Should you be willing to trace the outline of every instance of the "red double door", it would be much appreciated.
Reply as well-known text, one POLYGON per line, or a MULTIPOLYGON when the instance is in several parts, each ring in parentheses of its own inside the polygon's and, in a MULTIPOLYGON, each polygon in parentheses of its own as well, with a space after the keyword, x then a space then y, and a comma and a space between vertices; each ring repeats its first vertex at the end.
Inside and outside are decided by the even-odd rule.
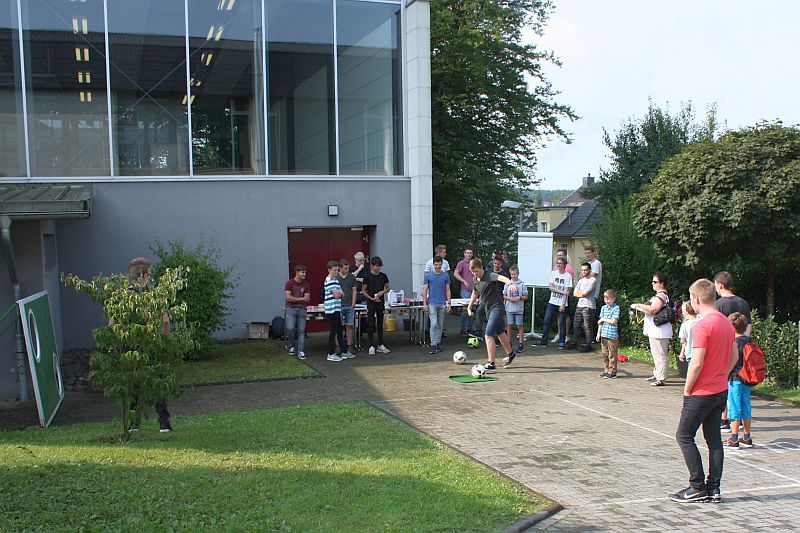
MULTIPOLYGON (((369 258, 369 229, 365 227, 328 227, 324 228, 288 228, 288 247, 289 267, 288 276, 293 278, 295 265, 302 264, 306 266, 307 272, 307 280, 311 286, 311 305, 321 304, 319 296, 324 280, 327 275, 327 261, 334 260, 347 259, 350 264, 354 264, 354 254, 360 250, 369 258)), ((310 321, 306 327, 311 331, 321 331, 326 329, 327 325, 323 322, 316 322, 310 321)))

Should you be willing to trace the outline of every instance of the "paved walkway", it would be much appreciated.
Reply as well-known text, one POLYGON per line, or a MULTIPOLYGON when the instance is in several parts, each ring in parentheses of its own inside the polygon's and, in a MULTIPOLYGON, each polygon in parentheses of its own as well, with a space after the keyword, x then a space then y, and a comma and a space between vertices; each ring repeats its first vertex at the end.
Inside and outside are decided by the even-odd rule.
MULTIPOLYGON (((453 351, 464 348, 472 363, 484 360, 484 350, 467 350, 463 339, 451 336, 444 341, 445 352, 431 357, 424 348, 410 346, 400 332, 387 337, 392 354, 360 357, 348 362, 330 363, 320 358, 325 340, 319 333, 308 340, 309 364, 324 374, 326 378, 219 386, 197 387, 169 405, 175 415, 346 400, 369 400, 426 432, 563 505, 565 509, 535 527, 547 531, 785 531, 796 530, 800 515, 800 409, 754 397, 754 448, 726 453, 722 504, 674 504, 666 495, 687 485, 687 473, 674 438, 681 403, 682 383, 677 379, 662 388, 651 387, 643 380, 652 369, 639 363, 621 364, 619 380, 601 380, 600 355, 528 347, 512 368, 497 371, 498 381, 464 385, 447 380, 448 375, 468 372, 468 367, 457 367, 450 359, 453 351)), ((98 394, 74 393, 67 396, 55 424, 116 417, 117 406, 98 394)), ((35 424, 35 415, 24 409, 0 406, 0 428, 25 415, 35 424)))

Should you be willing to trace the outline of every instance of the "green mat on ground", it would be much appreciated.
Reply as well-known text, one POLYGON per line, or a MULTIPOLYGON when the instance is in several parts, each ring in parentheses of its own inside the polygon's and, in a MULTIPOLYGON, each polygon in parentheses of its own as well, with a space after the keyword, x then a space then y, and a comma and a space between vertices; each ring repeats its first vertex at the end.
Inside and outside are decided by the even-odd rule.
POLYGON ((459 383, 468 383, 483 382, 496 381, 498 378, 490 377, 476 378, 469 375, 453 375, 448 378, 459 383))

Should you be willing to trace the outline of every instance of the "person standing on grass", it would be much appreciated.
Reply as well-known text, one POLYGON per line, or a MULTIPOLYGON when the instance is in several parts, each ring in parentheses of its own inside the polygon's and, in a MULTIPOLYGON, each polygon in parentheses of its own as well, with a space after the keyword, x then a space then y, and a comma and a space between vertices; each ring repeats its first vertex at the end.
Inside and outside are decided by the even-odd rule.
POLYGON ((295 276, 287 281, 284 288, 286 315, 286 328, 290 354, 296 354, 299 360, 307 359, 304 350, 305 333, 307 318, 307 306, 310 302, 311 287, 306 278, 307 273, 305 265, 299 264, 295 266, 295 276))
POLYGON ((423 311, 429 313, 430 325, 430 337, 431 341, 430 354, 435 354, 441 352, 441 343, 443 327, 446 314, 451 309, 451 299, 450 278, 443 270, 443 258, 436 256, 433 260, 433 271, 425 274, 423 289, 423 311))
MULTIPOLYGON (((152 264, 150 260, 144 257, 135 257, 129 261, 128 268, 129 286, 129 290, 137 292, 150 291, 152 282, 151 273, 152 264)), ((167 433, 172 431, 171 420, 171 415, 167 408, 167 402, 163 399, 157 399, 154 406, 159 420, 159 429, 161 433, 167 433)), ((162 318, 162 323, 161 334, 168 335, 170 331, 170 320, 168 315, 164 314, 162 318)), ((134 432, 140 429, 141 419, 135 418, 130 422, 129 431, 134 432)), ((139 398, 136 396, 130 408, 131 411, 136 411, 139 403, 139 398)), ((111 318, 108 323, 109 328, 115 325, 115 321, 111 318)))
POLYGON ((381 257, 373 256, 370 262, 370 270, 364 274, 364 281, 362 285, 362 293, 367 301, 367 322, 369 345, 369 355, 374 355, 378 352, 383 353, 389 353, 390 351, 383 342, 384 295, 389 292, 390 288, 388 276, 380 270, 383 265, 381 257), (374 341, 374 334, 376 327, 378 336, 377 349, 374 341))
POLYGON ((689 367, 684 388, 683 404, 676 434, 676 438, 689 472, 689 486, 669 496, 671 500, 680 503, 709 501, 717 503, 721 501, 720 483, 723 471, 724 449, 721 439, 720 426, 721 415, 726 404, 728 392, 728 377, 739 357, 734 328, 728 318, 716 310, 714 284, 705 278, 694 282, 690 288, 690 301, 693 308, 702 316, 693 327, 692 361, 689 367), (701 425, 709 453, 708 477, 704 478, 703 462, 695 441, 695 435, 701 425))
POLYGON ((343 292, 339 280, 339 265, 337 261, 332 260, 327 262, 328 275, 324 281, 324 311, 329 323, 328 350, 327 360, 333 362, 340 362, 344 359, 348 359, 352 357, 347 351, 343 334, 341 313, 343 292), (339 346, 339 354, 336 353, 335 348, 336 341, 339 346))
POLYGON ((723 443, 728 449, 753 448, 751 436, 752 413, 751 398, 752 387, 741 381, 739 373, 744 364, 744 348, 752 339, 746 334, 749 324, 747 318, 741 313, 735 312, 728 316, 736 332, 736 341, 738 353, 738 361, 729 375, 728 390, 727 411, 730 418, 731 430, 731 436, 723 443), (743 435, 741 439, 739 437, 740 421, 743 426, 743 435))
POLYGON ((620 315, 620 309, 616 302, 616 293, 613 289, 609 289, 604 292, 604 304, 600 311, 598 323, 598 329, 596 340, 601 343, 601 347, 604 360, 604 372, 599 376, 606 379, 616 379, 617 375, 617 357, 619 337, 618 330, 618 326, 620 315))
MULTIPOLYGON (((455 278, 460 282, 460 298, 465 299, 470 297, 473 289, 474 276, 470 270, 470 262, 473 257, 473 250, 467 246, 464 251, 462 260, 458 262, 453 274, 455 278)), ((460 329, 460 333, 463 338, 469 336, 470 324, 470 317, 466 310, 461 313, 460 329)))
POLYGON ((583 331, 585 339, 585 344, 578 349, 582 352, 590 352, 593 338, 592 331, 594 321, 595 301, 595 289, 597 278, 592 277, 591 266, 588 262, 582 264, 580 268, 581 277, 575 286, 573 294, 578 298, 576 309, 573 322, 574 327, 573 334, 573 342, 565 346, 570 349, 578 347, 577 343, 579 336, 579 332, 583 331))
POLYGON ((342 258, 339 262, 339 281, 343 293, 342 300, 342 311, 341 311, 347 345, 347 355, 355 357, 353 335, 354 335, 355 315, 356 288, 357 282, 355 276, 349 272, 350 265, 346 259, 342 258))
POLYGON ((518 335, 518 342, 517 353, 524 352, 524 319, 523 315, 525 302, 528 298, 527 288, 524 282, 519 277, 519 268, 515 265, 510 267, 511 282, 506 285, 503 290, 503 295, 506 314, 507 328, 507 333, 510 343, 513 338, 513 330, 516 325, 518 335))
POLYGON ((487 370, 495 370, 495 356, 496 348, 493 337, 497 336, 503 349, 505 350, 506 356, 503 360, 505 368, 512 364, 516 354, 511 348, 504 324, 504 311, 502 291, 505 284, 509 283, 511 279, 502 275, 484 270, 482 262, 479 258, 474 258, 469 265, 475 277, 475 286, 468 305, 468 314, 473 315, 472 306, 479 297, 487 316, 486 328, 484 334, 488 360, 485 366, 487 370))

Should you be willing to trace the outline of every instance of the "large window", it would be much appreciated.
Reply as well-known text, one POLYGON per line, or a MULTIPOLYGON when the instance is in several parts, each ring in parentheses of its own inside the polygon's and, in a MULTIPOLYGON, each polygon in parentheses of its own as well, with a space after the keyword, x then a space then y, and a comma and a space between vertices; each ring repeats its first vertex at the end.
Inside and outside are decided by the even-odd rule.
POLYGON ((270 174, 336 174, 334 126, 335 122, 333 40, 333 3, 329 0, 267 0, 267 33, 268 67, 270 174))
POLYGON ((396 174, 402 171, 400 161, 400 64, 398 40, 400 5, 367 3, 350 0, 338 0, 337 5, 337 35, 340 173, 345 174, 396 174))
POLYGON ((44 177, 286 175, 391 175, 402 174, 400 17, 404 4, 393 0, 0 0, 0 177, 44 177))
POLYGON ((109 60, 110 58, 115 175, 189 175, 189 141, 184 0, 108 0, 109 60))
POLYGON ((262 25, 261 0, 207 0, 191 2, 189 11, 191 96, 193 161, 195 174, 265 173, 263 112, 264 108, 262 25))
POLYGON ((0 5, 0 177, 7 176, 26 176, 25 159, 23 113, 21 93, 21 72, 19 58, 18 22, 15 0, 1 0, 0 5))
POLYGON ((25 53, 25 77, 27 93, 28 128, 31 171, 33 176, 97 176, 109 174, 108 127, 105 56, 105 38, 102 0, 69 1, 61 0, 27 0, 22 3, 23 44, 25 53))

